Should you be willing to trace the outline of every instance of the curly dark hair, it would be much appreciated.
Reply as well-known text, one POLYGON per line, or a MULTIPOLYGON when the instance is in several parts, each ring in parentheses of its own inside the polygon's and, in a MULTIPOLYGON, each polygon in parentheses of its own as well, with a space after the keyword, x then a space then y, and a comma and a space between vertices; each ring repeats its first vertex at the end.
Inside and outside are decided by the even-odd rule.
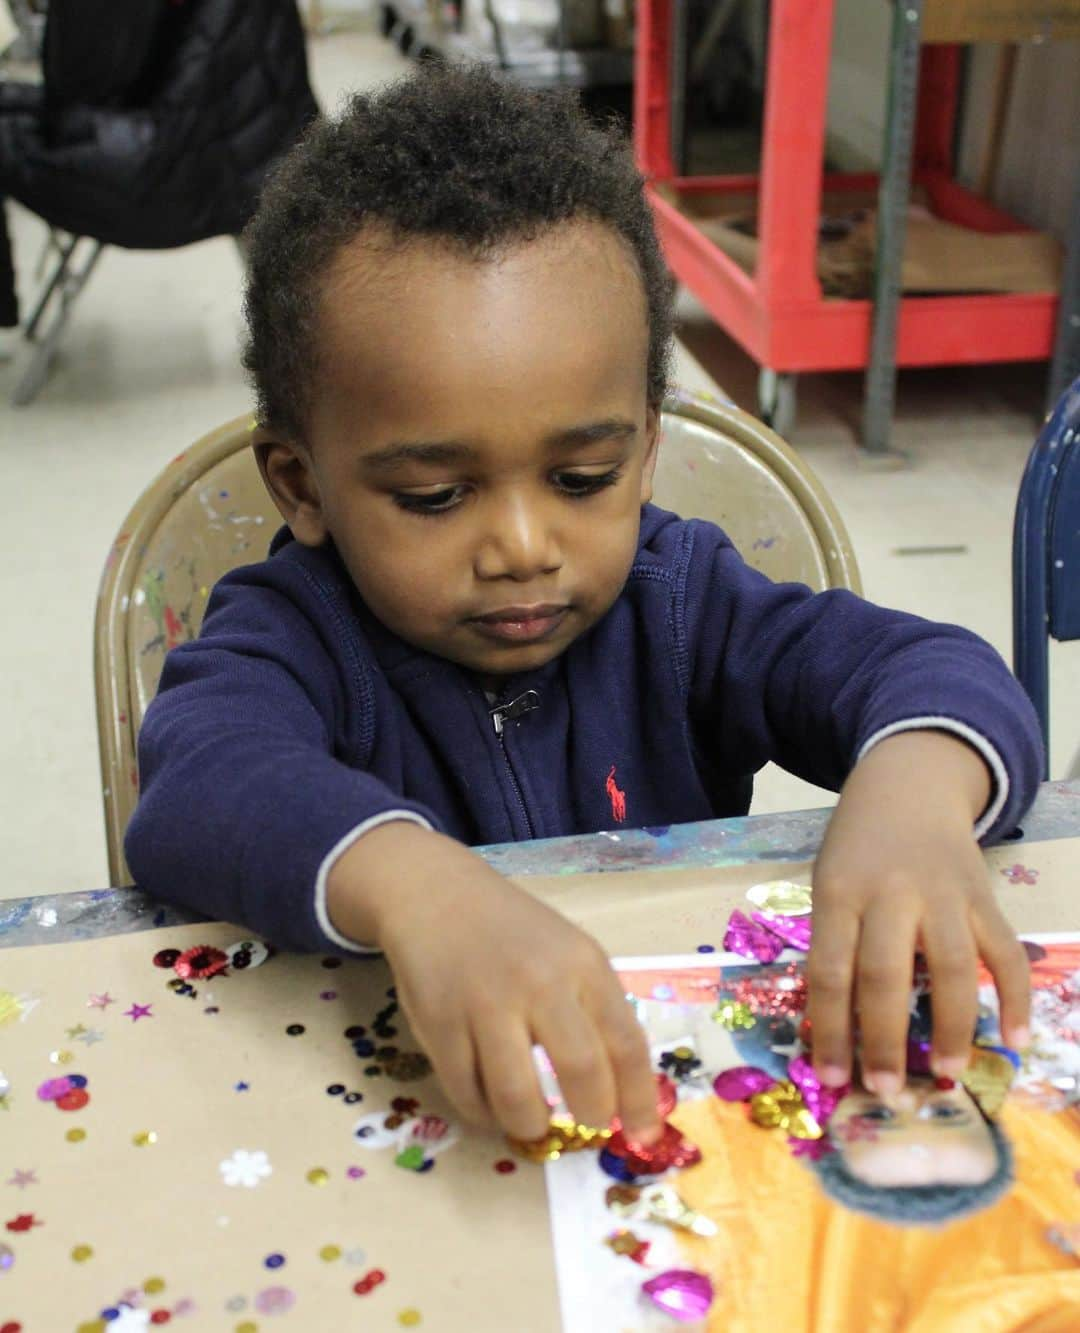
POLYGON ((338 118, 318 120, 272 173, 245 236, 249 264, 244 308, 249 332, 243 359, 256 391, 258 420, 288 437, 301 440, 317 365, 319 281, 336 255, 366 225, 375 223, 404 243, 415 237, 439 238, 482 260, 551 226, 575 219, 593 219, 612 227, 634 253, 643 283, 649 328, 647 391, 650 406, 659 406, 666 388, 672 338, 672 286, 658 245, 642 183, 621 129, 590 122, 573 93, 532 91, 502 79, 479 66, 427 66, 373 93, 354 95, 338 118))

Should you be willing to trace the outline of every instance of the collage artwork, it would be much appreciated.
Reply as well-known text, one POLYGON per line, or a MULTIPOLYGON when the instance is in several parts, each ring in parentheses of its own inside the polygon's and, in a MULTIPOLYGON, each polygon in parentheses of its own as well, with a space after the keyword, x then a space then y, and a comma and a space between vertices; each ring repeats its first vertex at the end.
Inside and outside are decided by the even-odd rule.
POLYGON ((1080 1328, 1080 935, 1027 938, 1034 988, 1033 1045, 1021 1054, 1001 1046, 990 978, 984 976, 969 1071, 956 1084, 929 1070, 931 1003, 926 975, 913 975, 906 1092, 886 1106, 857 1086, 830 1092, 813 1075, 804 968, 810 930, 808 888, 775 882, 755 910, 733 912, 722 940, 687 957, 626 958, 615 964, 653 1049, 665 1134, 651 1149, 568 1119, 539 1051, 553 1122, 545 1139, 521 1144, 460 1128, 408 1032, 383 961, 286 957, 222 924, 184 925, 99 939, 0 950, 0 1333, 139 1333, 163 1326, 227 1333, 358 1328, 639 1333, 655 1330, 911 1333, 1063 1333, 1080 1328))

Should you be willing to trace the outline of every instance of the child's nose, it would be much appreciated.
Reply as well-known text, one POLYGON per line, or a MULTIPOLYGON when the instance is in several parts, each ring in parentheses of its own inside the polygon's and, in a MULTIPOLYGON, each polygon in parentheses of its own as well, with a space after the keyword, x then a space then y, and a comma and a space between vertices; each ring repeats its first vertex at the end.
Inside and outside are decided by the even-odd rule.
POLYGON ((505 497, 492 501, 484 518, 485 529, 478 551, 476 562, 477 577, 488 579, 507 577, 523 582, 557 569, 561 565, 556 539, 546 518, 543 505, 531 502, 524 497, 505 497))

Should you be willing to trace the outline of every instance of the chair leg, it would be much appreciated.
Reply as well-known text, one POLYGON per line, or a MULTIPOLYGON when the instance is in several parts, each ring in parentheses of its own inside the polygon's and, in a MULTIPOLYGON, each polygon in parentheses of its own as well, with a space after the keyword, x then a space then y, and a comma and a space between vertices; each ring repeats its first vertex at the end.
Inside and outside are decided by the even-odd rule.
POLYGON ((46 283, 28 320, 24 332, 27 339, 32 340, 35 336, 38 325, 53 294, 66 277, 79 237, 72 237, 65 241, 57 242, 51 231, 45 254, 42 257, 42 264, 46 261, 49 246, 55 245, 59 256, 57 264, 46 283))
POLYGON ((12 397, 13 406, 24 406, 32 402, 47 379, 75 301, 85 285, 104 248, 102 241, 92 241, 90 250, 80 269, 72 266, 72 261, 76 245, 81 238, 76 237, 65 247, 62 259, 35 311, 27 327, 27 337, 32 338, 54 293, 58 293, 58 300, 54 303, 51 317, 35 350, 30 364, 17 384, 12 397))

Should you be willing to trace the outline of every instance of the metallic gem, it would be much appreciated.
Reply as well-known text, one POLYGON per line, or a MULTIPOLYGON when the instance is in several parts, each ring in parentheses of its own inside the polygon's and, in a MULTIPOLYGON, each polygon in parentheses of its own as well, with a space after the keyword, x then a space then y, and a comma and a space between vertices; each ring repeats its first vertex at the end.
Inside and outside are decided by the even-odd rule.
POLYGON ((959 1079, 980 1107, 984 1115, 993 1118, 998 1114, 1016 1075, 1015 1065, 1003 1051, 977 1046, 973 1048, 969 1066, 960 1074, 959 1079))
POLYGON ((724 950, 765 963, 771 963, 778 958, 784 947, 783 940, 757 924, 736 908, 731 913, 723 940, 724 950))
POLYGON ((716 1234, 717 1226, 708 1218, 687 1206, 672 1185, 662 1183, 646 1186, 641 1195, 641 1203, 648 1219, 677 1229, 686 1230, 701 1236, 711 1236, 716 1234))
POLYGON ((666 1271, 644 1283, 642 1289, 650 1301, 661 1310, 680 1322, 695 1322, 704 1318, 712 1303, 714 1294, 711 1280, 704 1274, 691 1270, 674 1269, 666 1271))
POLYGON ((776 1086, 777 1080, 764 1070, 751 1066, 739 1066, 721 1071, 714 1079, 713 1084, 715 1094, 724 1101, 747 1101, 756 1094, 776 1086))
POLYGON ((841 1098, 849 1093, 850 1085, 834 1087, 822 1085, 810 1061, 804 1056, 799 1055, 788 1063, 788 1079, 796 1085, 809 1112, 820 1127, 826 1126, 841 1098))
POLYGON ((804 952, 810 949, 812 928, 810 916, 796 916, 773 912, 754 911, 751 915, 753 921, 781 939, 788 947, 804 952))

